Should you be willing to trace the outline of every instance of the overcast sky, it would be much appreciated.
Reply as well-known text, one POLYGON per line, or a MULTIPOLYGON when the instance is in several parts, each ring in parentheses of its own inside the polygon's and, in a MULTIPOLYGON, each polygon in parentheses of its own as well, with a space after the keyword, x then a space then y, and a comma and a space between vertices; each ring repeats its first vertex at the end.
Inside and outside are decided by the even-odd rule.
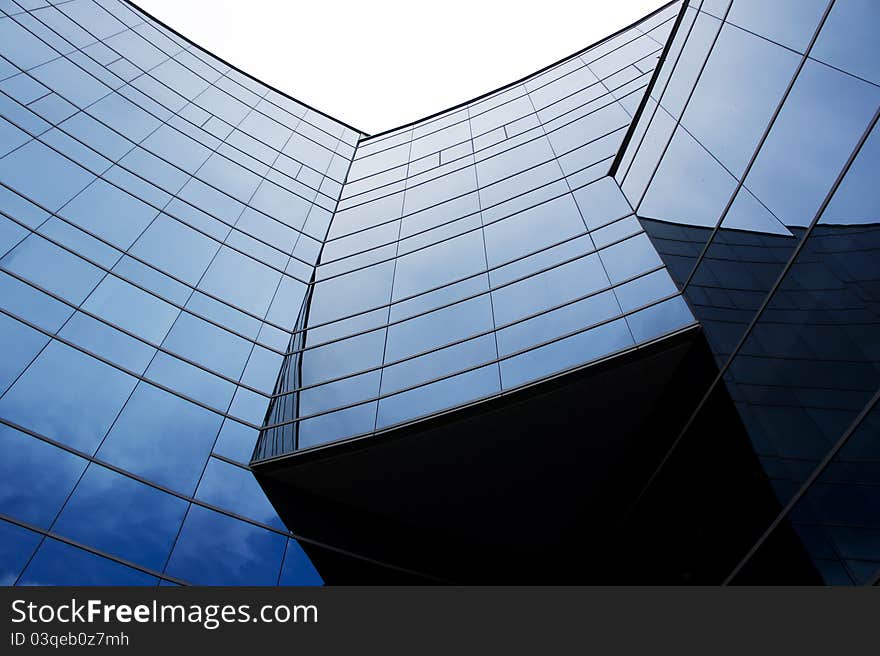
POLYGON ((631 23, 663 4, 665 0, 533 0, 529 2, 482 0, 443 0, 437 2, 298 0, 134 0, 140 6, 192 40, 245 71, 291 95, 367 133, 374 133, 421 118, 521 77, 563 57, 631 23))

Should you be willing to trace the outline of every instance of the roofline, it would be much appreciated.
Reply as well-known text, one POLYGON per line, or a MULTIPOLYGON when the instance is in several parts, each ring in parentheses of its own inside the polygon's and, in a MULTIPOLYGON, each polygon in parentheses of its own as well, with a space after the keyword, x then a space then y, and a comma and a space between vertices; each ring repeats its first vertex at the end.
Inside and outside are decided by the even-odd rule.
POLYGON ((258 78, 226 60, 210 50, 198 44, 149 12, 131 0, 123 0, 124 3, 130 5, 153 21, 193 46, 204 52, 248 78, 284 97, 304 106, 313 111, 358 133, 363 136, 370 136, 366 132, 354 127, 299 99, 258 78))
POLYGON ((682 4, 648 84, 644 92, 614 159, 608 173, 612 177, 616 177, 618 169, 640 122, 648 101, 653 91, 667 57, 689 7, 689 3, 685 0, 682 4))
POLYGON ((153 21, 193 46, 205 52, 237 72, 277 93, 306 107, 311 110, 360 134, 358 144, 374 138, 378 138, 399 130, 419 124, 483 99, 494 94, 524 82, 618 36, 673 5, 681 0, 670 0, 654 10, 612 33, 580 49, 520 78, 479 95, 415 120, 372 134, 356 128, 252 75, 190 39, 131 0, 123 0, 153 21))
POLYGON ((382 131, 372 135, 364 133, 366 135, 360 139, 359 143, 372 139, 384 136, 395 131, 416 125, 483 99, 496 93, 522 83, 531 78, 547 71, 609 40, 618 36, 673 5, 682 0, 670 0, 661 6, 631 23, 604 37, 529 74, 472 98, 433 113, 427 116, 382 131))

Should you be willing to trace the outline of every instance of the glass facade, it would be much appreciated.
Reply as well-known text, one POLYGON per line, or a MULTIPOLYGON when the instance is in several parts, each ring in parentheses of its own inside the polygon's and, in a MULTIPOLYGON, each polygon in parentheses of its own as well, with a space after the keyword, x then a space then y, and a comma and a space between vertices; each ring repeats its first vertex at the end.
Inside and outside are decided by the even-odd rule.
POLYGON ((771 561, 769 553, 783 528, 792 528, 826 583, 862 584, 876 582, 880 569, 880 507, 876 407, 880 382, 880 289, 880 198, 875 181, 880 161, 880 130, 876 127, 880 102, 880 47, 867 28, 880 20, 877 3, 850 0, 770 3, 690 1, 664 66, 651 89, 615 176, 703 328, 720 371, 703 404, 694 411, 679 448, 711 437, 713 396, 730 395, 752 447, 780 502, 781 511, 765 532, 744 537, 754 545, 731 569, 730 582, 744 581, 752 569, 771 561))
MULTIPOLYGON (((123 0, 5 1, 0 4, 0 564, 0 584, 317 585, 323 580, 304 552, 314 540, 282 520, 249 467, 383 435, 621 357, 700 326, 718 369, 704 397, 730 397, 782 510, 728 567, 736 583, 766 556, 783 527, 792 526, 826 583, 875 583, 880 569, 878 437, 880 241, 877 186, 880 55, 872 30, 880 13, 868 0, 760 3, 749 0, 672 2, 632 26, 523 80, 421 121, 370 137, 239 72, 123 0)), ((711 403, 694 406, 664 464, 705 436, 711 403)))
POLYGON ((678 6, 670 6, 631 28, 539 74, 422 122, 360 141, 287 356, 266 427, 256 453, 257 460, 394 427, 439 412, 490 398, 567 370, 631 349, 696 322, 617 184, 607 175, 675 19, 678 6))
POLYGON ((0 581, 4 584, 314 584, 322 581, 249 472, 248 463, 346 176, 360 133, 236 71, 123 1, 81 0, 53 3, 8 1, 0 4, 0 324, 3 348, 0 369, 0 581))

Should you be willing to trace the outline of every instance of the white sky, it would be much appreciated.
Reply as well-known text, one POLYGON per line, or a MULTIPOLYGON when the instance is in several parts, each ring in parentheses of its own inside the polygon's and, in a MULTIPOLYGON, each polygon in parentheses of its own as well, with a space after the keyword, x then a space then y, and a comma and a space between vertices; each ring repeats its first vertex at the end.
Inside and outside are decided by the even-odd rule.
POLYGON ((134 0, 139 6, 203 47, 263 81, 359 129, 373 133, 407 123, 476 96, 521 77, 566 56, 631 23, 663 4, 666 0, 534 0, 530 2, 483 0, 445 0, 438 2, 374 0, 134 0))

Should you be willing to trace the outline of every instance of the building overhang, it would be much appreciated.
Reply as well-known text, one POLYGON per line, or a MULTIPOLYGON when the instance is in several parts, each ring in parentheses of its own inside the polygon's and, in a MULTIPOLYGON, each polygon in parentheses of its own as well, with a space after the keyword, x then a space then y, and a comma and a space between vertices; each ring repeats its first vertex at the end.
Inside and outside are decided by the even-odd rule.
POLYGON ((698 326, 638 348, 506 395, 386 432, 315 448, 250 465, 282 519, 307 539, 303 542, 327 582, 384 579, 372 571, 357 576, 337 549, 447 582, 550 582, 592 579, 600 563, 586 562, 611 546, 610 535, 670 444, 685 412, 692 410, 714 367, 698 326), (334 546, 332 550, 310 545, 312 541, 334 546))

